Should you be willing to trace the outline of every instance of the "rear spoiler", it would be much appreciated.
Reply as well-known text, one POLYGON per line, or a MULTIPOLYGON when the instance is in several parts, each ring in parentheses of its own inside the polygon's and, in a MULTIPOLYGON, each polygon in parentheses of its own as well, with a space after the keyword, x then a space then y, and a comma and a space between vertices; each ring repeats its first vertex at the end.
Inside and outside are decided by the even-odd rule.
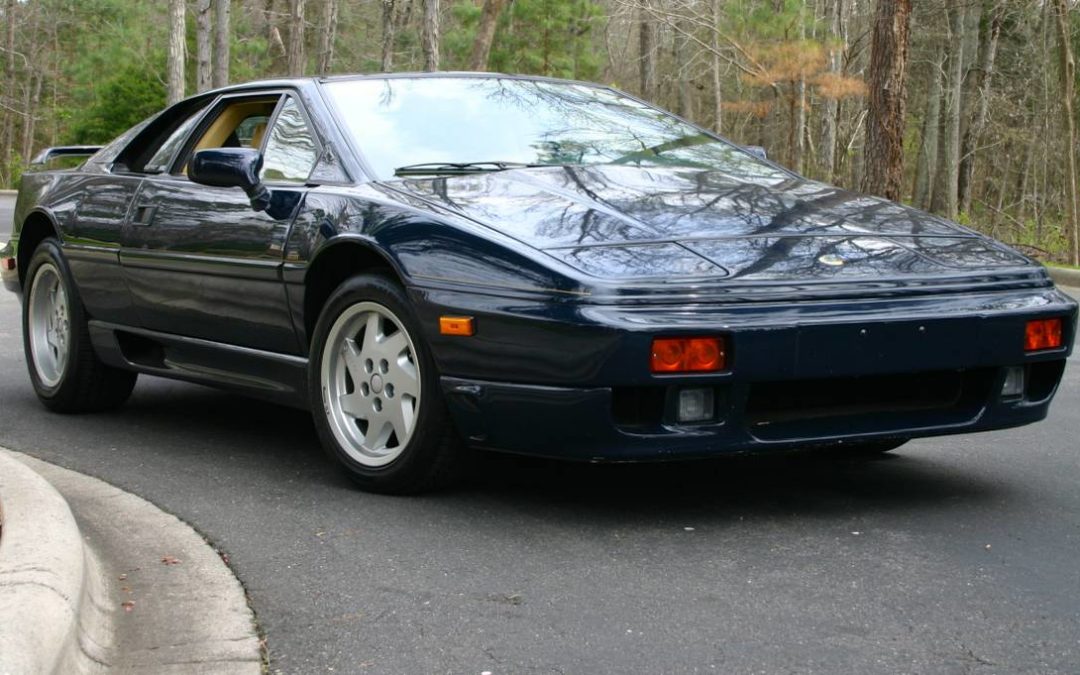
POLYGON ((44 166, 52 160, 62 157, 89 157, 101 150, 103 146, 79 145, 71 146, 59 146, 47 148, 38 153, 30 162, 30 166, 44 166))

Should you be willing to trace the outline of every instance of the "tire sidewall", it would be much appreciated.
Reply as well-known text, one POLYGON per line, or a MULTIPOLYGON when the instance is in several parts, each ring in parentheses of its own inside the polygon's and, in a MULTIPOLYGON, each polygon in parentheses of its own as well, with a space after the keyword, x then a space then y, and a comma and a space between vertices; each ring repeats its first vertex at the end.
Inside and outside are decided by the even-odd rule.
POLYGON ((446 422, 445 407, 442 400, 437 370, 417 319, 402 289, 384 275, 366 274, 350 278, 338 287, 324 305, 312 336, 309 358, 308 393, 314 419, 323 446, 361 482, 375 488, 394 490, 411 481, 434 459, 446 422), (412 342, 414 355, 420 367, 420 382, 421 398, 415 427, 409 440, 398 457, 385 465, 374 467, 365 465, 352 458, 339 443, 329 423, 322 379, 322 366, 326 340, 334 324, 344 311, 358 302, 372 302, 386 307, 401 321, 412 342))
POLYGON ((74 378, 73 371, 78 367, 77 356, 80 352, 84 317, 81 304, 73 282, 70 270, 58 244, 55 239, 47 238, 40 243, 33 253, 25 278, 27 282, 22 309, 22 328, 24 353, 33 387, 40 398, 47 400, 61 398, 74 378), (67 298, 70 321, 67 358, 64 369, 58 381, 54 386, 50 386, 41 380, 36 366, 30 339, 30 307, 35 277, 41 267, 50 262, 57 270, 67 298))

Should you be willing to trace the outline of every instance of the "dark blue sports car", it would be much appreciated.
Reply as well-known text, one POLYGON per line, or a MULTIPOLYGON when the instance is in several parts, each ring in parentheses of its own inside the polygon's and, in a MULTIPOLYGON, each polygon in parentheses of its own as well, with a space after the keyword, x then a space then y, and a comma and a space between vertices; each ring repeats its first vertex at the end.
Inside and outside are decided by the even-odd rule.
POLYGON ((901 205, 809 181, 685 121, 612 89, 578 82, 484 74, 349 77, 258 82, 205 93, 176 104, 96 152, 80 168, 27 174, 18 199, 14 239, 0 254, 4 285, 23 295, 24 350, 34 388, 45 406, 60 412, 99 410, 122 404, 140 372, 224 387, 312 410, 323 443, 365 489, 416 492, 453 477, 466 447, 584 460, 657 460, 811 446, 874 452, 892 449, 910 438, 1013 427, 1044 419, 1076 336, 1077 305, 1055 289, 1041 265, 976 232, 901 205))

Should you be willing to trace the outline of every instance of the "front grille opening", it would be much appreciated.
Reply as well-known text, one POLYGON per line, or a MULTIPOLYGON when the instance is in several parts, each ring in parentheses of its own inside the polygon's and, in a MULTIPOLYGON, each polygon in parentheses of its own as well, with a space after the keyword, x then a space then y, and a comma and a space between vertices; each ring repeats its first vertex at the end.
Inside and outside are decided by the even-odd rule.
POLYGON ((1043 402, 1053 394, 1065 367, 1064 359, 1030 364, 1028 372, 1028 380, 1025 397, 1030 402, 1043 402))
POLYGON ((818 419, 919 411, 956 409, 984 401, 992 381, 993 371, 941 371, 910 374, 762 383, 752 385, 746 409, 749 424, 778 423, 818 419))

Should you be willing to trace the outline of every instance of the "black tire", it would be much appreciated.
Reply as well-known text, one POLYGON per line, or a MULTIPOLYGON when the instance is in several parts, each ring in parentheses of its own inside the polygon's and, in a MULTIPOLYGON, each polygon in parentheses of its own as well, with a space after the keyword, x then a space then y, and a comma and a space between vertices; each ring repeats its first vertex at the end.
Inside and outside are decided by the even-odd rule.
MULTIPOLYGON (((402 288, 388 277, 378 274, 363 274, 343 282, 328 299, 320 315, 312 337, 309 364, 309 398, 316 427, 323 446, 347 471, 348 475, 364 490, 389 494, 411 494, 443 487, 455 481, 461 474, 466 454, 450 420, 442 394, 437 370, 414 313, 402 288), (364 373, 358 379, 353 376, 352 364, 341 367, 348 371, 348 378, 335 380, 334 369, 335 350, 327 345, 329 339, 336 344, 350 333, 350 321, 358 321, 387 309, 386 325, 404 331, 409 342, 407 362, 420 370, 416 379, 419 386, 413 425, 406 440, 387 453, 394 456, 383 465, 372 465, 382 459, 366 456, 348 425, 352 424, 366 436, 373 424, 337 411, 331 400, 340 382, 352 383, 351 397, 364 388, 363 397, 375 397, 375 391, 393 397, 394 393, 379 380, 378 389, 374 379, 378 372, 364 373)), ((356 351, 357 363, 371 363, 370 359, 360 357, 364 352, 356 351)), ((385 375, 391 383, 392 371, 385 375)))
POLYGON ((86 313, 73 280, 70 270, 55 238, 46 238, 35 249, 26 272, 22 316, 24 352, 32 384, 39 399, 49 410, 61 413, 99 412, 117 407, 129 399, 137 378, 137 373, 108 366, 100 361, 94 351, 89 334, 86 313), (63 350, 67 354, 50 378, 43 375, 43 368, 36 359, 31 339, 31 315, 36 283, 48 277, 57 282, 66 295, 66 342, 63 350))

